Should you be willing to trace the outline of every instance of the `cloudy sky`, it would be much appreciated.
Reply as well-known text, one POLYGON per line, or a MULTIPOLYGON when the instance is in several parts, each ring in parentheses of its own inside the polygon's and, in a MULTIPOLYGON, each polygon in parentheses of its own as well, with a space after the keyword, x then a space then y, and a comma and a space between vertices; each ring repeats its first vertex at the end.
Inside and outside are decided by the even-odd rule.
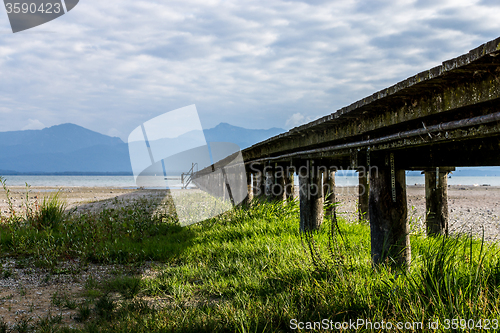
POLYGON ((485 42, 500 36, 500 2, 491 0, 475 1, 450 0, 332 1, 312 0, 308 1, 148 0, 80 0, 80 4, 67 14, 44 25, 14 35, 11 31, 5 8, 0 8, 0 131, 35 129, 70 122, 102 133, 120 137, 125 140, 133 129, 145 121, 166 112, 196 103, 203 127, 209 128, 223 122, 248 128, 293 127, 327 114, 417 73, 435 66, 446 60, 463 54, 485 42))

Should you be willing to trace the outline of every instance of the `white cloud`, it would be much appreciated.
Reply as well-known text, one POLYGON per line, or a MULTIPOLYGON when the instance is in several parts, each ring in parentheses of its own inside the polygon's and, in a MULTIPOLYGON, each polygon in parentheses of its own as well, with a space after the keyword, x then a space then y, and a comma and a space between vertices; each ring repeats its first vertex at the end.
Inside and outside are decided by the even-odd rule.
MULTIPOLYGON (((450 58, 463 54, 482 43, 498 37, 500 26, 494 2, 438 1, 314 1, 314 5, 301 1, 242 0, 237 2, 194 0, 175 0, 166 2, 158 0, 89 0, 81 2, 68 14, 37 28, 16 34, 0 33, 0 101, 8 101, 1 106, 13 110, 7 119, 0 120, 0 130, 21 129, 29 118, 48 124, 72 122, 103 133, 111 133, 110 124, 124 140, 132 129, 144 122, 165 112, 196 103, 203 126, 212 127, 221 122, 252 128, 266 128, 283 125, 285 118, 287 126, 298 125, 297 114, 304 117, 302 121, 330 113, 357 100, 450 58)), ((0 9, 0 31, 9 30, 6 12, 0 9)))
POLYGON ((28 125, 25 126, 21 129, 24 130, 37 130, 42 129, 46 127, 43 123, 36 119, 28 119, 28 125))
POLYGON ((306 117, 300 113, 296 113, 286 120, 285 125, 286 128, 290 128, 299 126, 311 121, 313 119, 310 117, 306 117))

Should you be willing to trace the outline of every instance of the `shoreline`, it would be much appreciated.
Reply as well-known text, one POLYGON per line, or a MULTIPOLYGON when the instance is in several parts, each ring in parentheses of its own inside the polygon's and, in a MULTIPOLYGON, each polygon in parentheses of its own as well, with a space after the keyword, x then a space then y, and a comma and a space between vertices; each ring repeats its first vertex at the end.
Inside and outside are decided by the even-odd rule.
MULTIPOLYGON (((448 185, 449 230, 451 234, 461 233, 472 234, 481 238, 484 229, 485 239, 489 241, 500 240, 500 186, 466 185, 448 185)), ((38 201, 59 191, 61 198, 67 202, 69 210, 77 207, 77 211, 95 211, 100 209, 116 207, 119 203, 134 200, 139 200, 146 197, 156 199, 164 197, 167 191, 160 189, 146 189, 110 187, 60 186, 31 186, 28 197, 30 202, 38 201)), ((412 232, 425 230, 425 186, 421 184, 407 186, 407 194, 408 216, 412 232)), ((336 191, 336 199, 339 203, 337 209, 338 214, 345 217, 351 221, 358 220, 357 205, 357 186, 337 186, 336 191)), ((16 211, 21 211, 25 202, 26 186, 8 186, 13 205, 16 211)), ((8 212, 8 203, 4 194, 0 194, 0 213, 5 216, 8 212)))

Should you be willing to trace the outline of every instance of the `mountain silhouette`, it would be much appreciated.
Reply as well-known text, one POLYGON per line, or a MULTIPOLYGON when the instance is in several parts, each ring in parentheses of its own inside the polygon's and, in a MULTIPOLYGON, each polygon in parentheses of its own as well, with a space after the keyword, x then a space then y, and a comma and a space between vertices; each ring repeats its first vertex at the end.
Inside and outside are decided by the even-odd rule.
POLYGON ((284 132, 286 130, 280 128, 262 129, 248 129, 231 125, 226 123, 221 123, 213 128, 204 130, 206 140, 209 142, 229 142, 237 144, 242 150, 254 144, 284 132))
POLYGON ((68 123, 66 124, 58 125, 40 130, 26 130, 20 131, 0 132, 0 148, 2 153, 1 157, 9 157, 30 154, 57 153, 65 153, 99 145, 111 146, 125 144, 120 138, 107 136, 84 128, 73 124, 68 123))
MULTIPOLYGON (((0 132, 0 174, 27 173, 37 174, 66 173, 121 173, 132 174, 128 145, 117 137, 112 137, 98 133, 74 124, 67 123, 38 130, 31 130, 0 132)), ((275 128, 264 130, 247 129, 230 125, 226 123, 221 123, 215 127, 204 131, 207 142, 233 142, 243 149, 277 134, 284 132, 283 129, 275 128)))

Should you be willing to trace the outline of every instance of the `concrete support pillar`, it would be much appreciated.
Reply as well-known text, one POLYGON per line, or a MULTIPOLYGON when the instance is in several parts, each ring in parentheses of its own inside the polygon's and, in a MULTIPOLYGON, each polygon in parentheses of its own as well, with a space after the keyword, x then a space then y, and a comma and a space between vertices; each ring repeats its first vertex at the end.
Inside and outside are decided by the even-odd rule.
POLYGON ((294 199, 295 192, 294 183, 294 173, 290 171, 286 172, 288 173, 285 178, 285 192, 286 200, 290 201, 294 199))
POLYGON ((447 199, 448 195, 447 180, 448 170, 444 169, 425 170, 425 184, 426 206, 426 225, 427 235, 431 236, 440 235, 448 235, 448 204, 447 199))
POLYGON ((323 221, 323 190, 321 178, 321 174, 311 174, 308 168, 299 168, 300 206, 300 231, 319 229, 323 221))
POLYGON ((358 207, 359 219, 360 221, 365 220, 369 220, 369 191, 368 174, 368 170, 364 169, 358 169, 358 178, 359 182, 358 187, 358 207))
POLYGON ((411 254, 409 232, 409 225, 407 219, 407 202, 406 191, 405 170, 397 169, 393 169, 394 183, 394 188, 392 185, 391 178, 391 166, 382 166, 370 170, 370 183, 369 206, 371 237, 371 253, 373 264, 379 264, 387 261, 391 265, 394 261, 397 266, 404 266, 409 267, 411 259, 411 254))
POLYGON ((336 219, 336 208, 334 204, 336 203, 335 192, 335 171, 328 171, 323 174, 323 190, 325 203, 328 205, 325 211, 326 217, 336 219))

